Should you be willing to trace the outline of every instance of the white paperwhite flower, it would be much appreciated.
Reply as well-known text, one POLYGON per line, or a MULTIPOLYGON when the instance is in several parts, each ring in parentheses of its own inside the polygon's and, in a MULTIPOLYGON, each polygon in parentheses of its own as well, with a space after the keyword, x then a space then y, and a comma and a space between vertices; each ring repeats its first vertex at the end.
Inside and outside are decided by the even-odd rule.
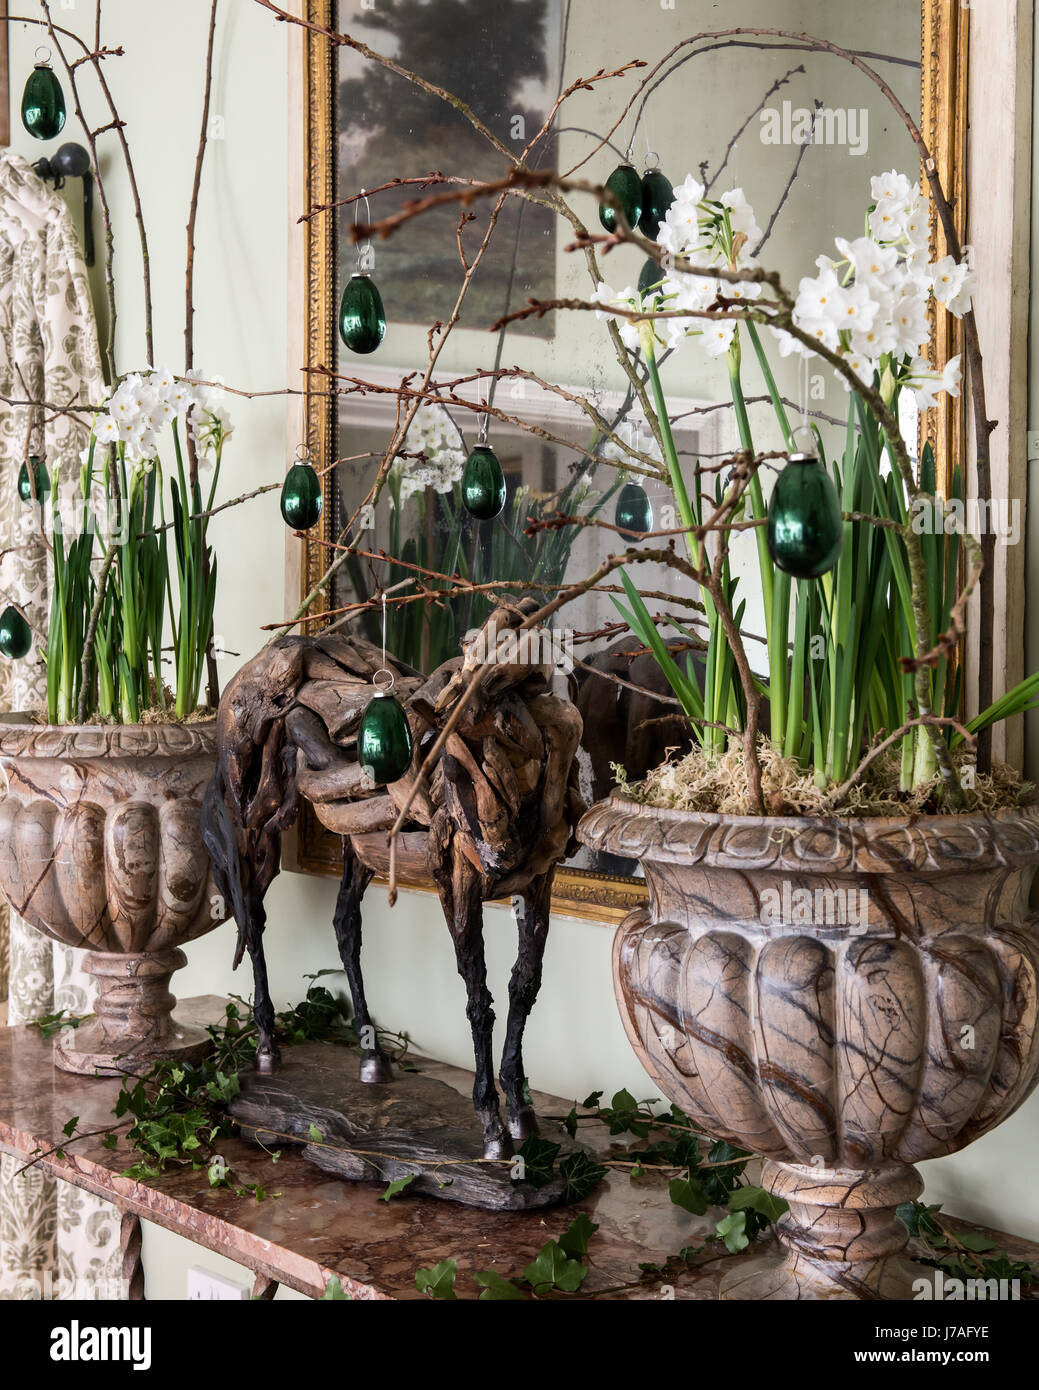
POLYGON ((873 201, 879 203, 883 201, 906 204, 918 189, 907 176, 894 170, 871 178, 871 192, 873 201))
POLYGON ((919 357, 913 361, 905 382, 913 392, 919 410, 925 410, 934 406, 939 395, 943 392, 958 398, 961 388, 961 360, 958 354, 949 360, 940 372, 936 372, 925 358, 919 357))
POLYGON ((400 482, 401 502, 429 487, 440 493, 448 493, 462 475, 467 457, 460 434, 449 413, 439 404, 429 402, 420 405, 409 427, 405 442, 407 451, 423 456, 418 458, 399 458, 394 465, 394 471, 400 482))
POLYGON ((899 278, 897 268, 899 256, 897 248, 890 246, 882 246, 871 238, 862 236, 850 242, 840 237, 835 238, 835 243, 854 273, 856 285, 865 285, 874 291, 893 288, 899 278))
POLYGON ((721 320, 708 322, 701 331, 700 340, 701 345, 708 356, 713 358, 718 357, 727 352, 732 342, 736 328, 736 322, 732 320, 721 320))
POLYGON ((147 380, 148 384, 161 400, 168 400, 176 382, 174 374, 169 369, 165 368, 151 373, 147 380))
POLYGON ((909 288, 899 299, 894 307, 892 318, 896 336, 895 354, 899 356, 906 355, 916 356, 922 346, 926 344, 930 335, 930 325, 927 315, 926 300, 909 288))
POLYGON ((196 395, 190 384, 182 380, 177 380, 169 392, 168 400, 178 418, 184 418, 196 401, 196 395))
POLYGON ((108 413, 97 417, 94 424, 94 432, 96 440, 103 445, 117 443, 120 437, 118 424, 108 413))
POLYGON ((234 431, 227 410, 218 404, 203 406, 196 404, 191 409, 188 419, 192 437, 199 460, 207 464, 214 460, 218 450, 234 431))
POLYGON ((771 332, 776 340, 780 356, 785 358, 795 354, 804 357, 808 357, 813 355, 810 350, 804 344, 785 329, 771 326, 771 332))
MULTIPOLYGON (((604 282, 600 282, 591 296, 591 301, 605 306, 632 309, 641 309, 641 297, 636 290, 629 286, 618 292, 613 290, 604 282)), ((624 315, 613 315, 597 310, 595 315, 599 319, 611 319, 617 324, 622 342, 631 351, 637 350, 640 344, 639 330, 636 321, 624 315)))
POLYGON ((729 210, 732 229, 734 234, 742 234, 749 244, 755 244, 762 237, 762 230, 756 221, 753 209, 747 200, 742 188, 736 188, 722 194, 720 201, 729 210))
POLYGON ((606 461, 624 463, 628 461, 632 451, 637 451, 652 459, 658 464, 663 465, 663 455, 652 432, 642 422, 627 420, 614 431, 619 439, 607 439, 599 451, 600 457, 606 461))

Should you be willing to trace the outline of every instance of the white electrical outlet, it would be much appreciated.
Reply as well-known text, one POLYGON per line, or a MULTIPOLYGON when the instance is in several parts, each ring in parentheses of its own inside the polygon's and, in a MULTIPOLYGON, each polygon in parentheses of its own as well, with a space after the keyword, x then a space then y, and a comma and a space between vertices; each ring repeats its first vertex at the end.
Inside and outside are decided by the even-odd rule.
POLYGON ((193 1266, 188 1268, 188 1300, 249 1300, 251 1296, 251 1287, 240 1283, 228 1277, 199 1266, 193 1266))

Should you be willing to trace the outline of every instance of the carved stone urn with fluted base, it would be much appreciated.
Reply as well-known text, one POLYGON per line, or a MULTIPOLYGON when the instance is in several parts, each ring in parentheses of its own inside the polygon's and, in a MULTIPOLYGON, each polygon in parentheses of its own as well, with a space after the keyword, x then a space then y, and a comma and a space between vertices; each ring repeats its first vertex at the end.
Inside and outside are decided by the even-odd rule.
POLYGON ((895 1209, 923 1191, 914 1163, 957 1151, 1005 1119, 1030 1095, 1039 1076, 1037 1013, 1039 930, 1026 905, 1039 857, 1039 809, 910 819, 750 818, 662 809, 614 796, 590 809, 578 829, 584 844, 643 862, 651 898, 622 922, 615 938, 613 981, 631 1044, 662 1093, 708 1132, 764 1156, 762 1183, 790 1206, 777 1225, 782 1254, 742 1266, 722 1282, 722 1298, 912 1298, 914 1283, 929 1272, 905 1258, 906 1232, 895 1209))
POLYGON ((226 921, 227 910, 215 887, 200 833, 201 798, 216 766, 215 722, 113 726, 52 726, 32 724, 19 715, 0 719, 0 761, 8 783, 0 805, 0 887, 14 910, 39 931, 64 944, 88 949, 83 965, 98 983, 94 1017, 55 1039, 55 1064, 85 1074, 145 1071, 162 1056, 199 1061, 210 1045, 205 1032, 177 1020, 169 978, 187 959, 180 947, 226 921))

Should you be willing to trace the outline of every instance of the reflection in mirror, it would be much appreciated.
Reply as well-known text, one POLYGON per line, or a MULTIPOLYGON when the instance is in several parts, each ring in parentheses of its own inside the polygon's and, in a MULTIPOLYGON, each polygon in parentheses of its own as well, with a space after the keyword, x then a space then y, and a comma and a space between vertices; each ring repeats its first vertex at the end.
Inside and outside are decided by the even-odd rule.
MULTIPOLYGON (((411 218, 371 248, 351 244, 350 224, 384 219, 430 189, 430 172, 474 181, 501 178, 504 158, 459 110, 341 46, 335 80, 337 218, 337 297, 359 269, 371 275, 385 305, 386 334, 372 353, 339 348, 340 399, 327 537, 334 540, 370 488, 398 418, 400 383, 409 372, 417 388, 444 327, 458 317, 435 363, 429 400, 419 408, 378 505, 364 513, 329 606, 335 611, 425 570, 469 581, 471 592, 442 601, 405 592, 390 613, 388 643, 397 657, 426 672, 452 655, 503 594, 548 599, 623 544, 667 545, 666 536, 630 541, 631 534, 677 527, 671 491, 654 476, 661 456, 646 410, 645 371, 634 332, 621 349, 591 313, 557 311, 500 322, 535 299, 590 298, 596 289, 570 223, 536 200, 509 196, 495 218, 491 199, 411 218), (462 506, 462 472, 483 424, 507 481, 505 508, 494 521, 478 522, 462 506), (582 526, 544 525, 561 516, 584 518, 582 526)), ((863 235, 873 176, 895 169, 916 177, 914 148, 892 108, 870 80, 840 59, 767 36, 709 37, 689 47, 689 17, 649 0, 519 0, 491 7, 474 0, 431 0, 382 7, 342 0, 337 27, 458 96, 508 149, 520 154, 551 119, 529 162, 599 184, 629 163, 637 171, 633 188, 667 209, 667 187, 692 179, 728 210, 748 257, 778 273, 793 290, 840 237, 863 235), (608 74, 555 103, 577 78, 608 74)), ((686 738, 674 694, 617 609, 626 599, 615 574, 558 615, 559 682, 570 680, 585 720, 581 789, 588 801, 608 791, 618 765, 634 780, 686 738)), ((725 9, 726 24, 803 31, 858 52, 879 70, 915 120, 920 110, 921 12, 903 0, 878 0, 868 8, 847 0, 744 0, 725 9)), ((741 446, 728 378, 730 324, 659 358, 684 474, 709 507, 725 479, 719 463, 741 446)), ((813 423, 829 455, 841 453, 850 406, 844 385, 817 360, 805 370, 768 340, 770 363, 792 424, 813 423)), ((703 615, 669 568, 640 565, 639 588, 651 594, 660 632, 682 659, 697 662, 703 615)), ((763 377, 748 346, 741 364, 750 425, 760 451, 784 448, 763 377)), ((600 257, 601 274, 617 294, 638 283, 645 258, 623 245, 600 257)), ((757 671, 768 671, 755 586, 740 620, 757 671)), ((637 866, 581 851, 570 867, 629 879, 637 866)), ((753 534, 733 537, 729 561, 737 580, 756 560, 753 534)), ((587 193, 565 195, 580 224, 599 231, 595 204, 587 193)), ((354 620, 374 639, 379 618, 367 611, 354 620)), ((907 416, 903 432, 915 451, 917 421, 907 416)))

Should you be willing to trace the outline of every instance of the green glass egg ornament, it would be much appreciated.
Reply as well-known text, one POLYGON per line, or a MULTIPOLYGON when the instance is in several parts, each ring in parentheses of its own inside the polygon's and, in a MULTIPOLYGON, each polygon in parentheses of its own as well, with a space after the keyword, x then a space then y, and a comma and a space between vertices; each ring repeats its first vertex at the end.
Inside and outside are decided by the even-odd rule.
POLYGON ((31 631, 25 617, 13 606, 8 606, 0 616, 0 654, 12 659, 20 659, 28 653, 32 643, 31 631))
POLYGON ((659 292, 665 273, 658 263, 650 257, 645 262, 640 273, 637 286, 640 296, 644 298, 652 291, 659 292))
POLYGON ((29 460, 23 460, 17 482, 19 497, 23 503, 30 503, 35 495, 36 501, 42 501, 49 490, 49 478, 46 467, 38 455, 30 455, 29 460), (30 481, 30 464, 32 468, 32 480, 30 481))
POLYGON ((660 227, 674 199, 674 192, 672 184, 658 168, 646 172, 641 183, 641 199, 642 209, 638 224, 639 229, 646 237, 655 240, 660 227))
MULTIPOLYGON (((636 170, 629 163, 616 167, 604 186, 610 190, 621 205, 630 228, 637 228, 642 212, 642 181, 636 170)), ((616 208, 602 202, 599 207, 600 222, 607 232, 615 232, 617 225, 616 208)))
POLYGON ((500 463, 494 451, 487 444, 477 444, 470 455, 465 466, 461 483, 463 504, 471 515, 482 522, 492 520, 502 512, 506 499, 506 484, 500 463))
POLYGON ((627 482, 621 489, 617 499, 615 514, 615 524, 627 532, 647 532, 652 528, 653 520, 652 504, 644 488, 639 483, 627 482))
POLYGON ((833 482, 825 467, 817 457, 794 453, 780 474, 769 502, 766 533, 770 556, 779 568, 797 578, 814 579, 828 572, 837 562, 843 545, 843 523, 839 499, 833 482))
POLYGON ((295 530, 308 530, 316 524, 321 515, 323 502, 320 480, 313 466, 307 461, 298 461, 288 470, 282 487, 280 502, 283 519, 288 526, 295 530))
POLYGON ((384 691, 376 691, 364 710, 358 730, 358 759, 374 785, 385 785, 399 780, 408 770, 411 764, 413 748, 410 728, 404 711, 394 695, 384 691))
POLYGON ((39 62, 28 76, 23 92, 21 107, 21 117, 25 130, 35 138, 46 141, 54 139, 64 127, 66 116, 65 100, 60 82, 48 64, 39 62))
POLYGON ((378 348, 384 339, 386 328, 386 317, 382 299, 379 290, 369 275, 358 271, 350 277, 344 289, 341 301, 339 320, 339 331, 343 342, 351 351, 361 354, 370 354, 378 348))

